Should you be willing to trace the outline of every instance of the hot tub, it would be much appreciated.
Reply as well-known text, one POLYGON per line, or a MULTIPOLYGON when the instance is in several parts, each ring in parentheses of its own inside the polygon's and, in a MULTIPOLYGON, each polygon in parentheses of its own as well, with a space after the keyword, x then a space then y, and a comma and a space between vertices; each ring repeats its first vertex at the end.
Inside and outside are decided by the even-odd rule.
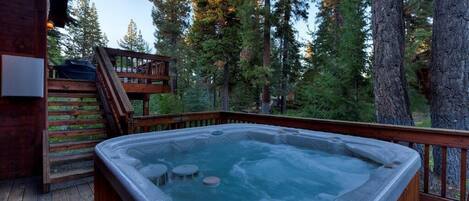
POLYGON ((194 201, 203 200, 334 200, 360 201, 373 200, 380 201, 403 200, 418 200, 418 170, 420 166, 420 157, 416 151, 401 145, 376 140, 329 133, 273 126, 250 124, 225 124, 221 125, 131 135, 106 140, 96 146, 95 175, 95 200, 188 200, 194 201), (190 167, 188 175, 179 175, 180 167, 190 167))

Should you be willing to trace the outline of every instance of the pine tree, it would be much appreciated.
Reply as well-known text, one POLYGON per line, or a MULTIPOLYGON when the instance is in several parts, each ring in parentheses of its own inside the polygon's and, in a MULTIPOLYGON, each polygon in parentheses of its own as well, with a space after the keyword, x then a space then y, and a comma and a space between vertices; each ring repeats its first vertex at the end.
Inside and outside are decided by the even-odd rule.
POLYGON ((65 53, 68 58, 91 59, 94 53, 94 47, 99 46, 106 46, 108 42, 107 37, 101 31, 100 26, 98 20, 98 16, 95 4, 94 3, 90 5, 90 0, 78 0, 76 4, 71 10, 71 14, 76 20, 76 22, 69 25, 66 29, 67 33, 67 37, 64 39, 65 43, 65 53))
MULTIPOLYGON (((233 101, 233 106, 239 110, 252 111, 253 107, 257 111, 260 106, 259 94, 263 86, 267 84, 270 72, 268 68, 263 67, 262 54, 261 19, 261 7, 257 1, 249 0, 243 0, 239 2, 237 14, 240 20, 239 32, 241 41, 241 48, 239 66, 240 78, 234 78, 240 80, 234 84, 239 86, 233 87, 233 98, 238 99, 233 101), (235 90, 241 90, 239 93, 235 90), (255 102, 255 105, 250 104, 255 102)), ((270 48, 266 51, 270 52, 270 48)))
POLYGON ((409 92, 408 90, 412 111, 424 112, 428 112, 429 110, 430 91, 426 76, 429 71, 431 56, 431 49, 432 21, 430 20, 433 15, 433 0, 406 0, 404 3, 404 18, 406 27, 406 41, 405 58, 404 63, 406 67, 406 76, 409 87, 409 92))
POLYGON ((368 6, 367 1, 361 0, 344 0, 340 1, 322 1, 319 7, 321 12, 317 15, 318 30, 314 35, 314 41, 308 45, 308 54, 306 60, 308 68, 300 85, 299 90, 300 92, 298 96, 302 105, 302 115, 311 117, 348 120, 361 121, 371 121, 373 118, 371 82, 367 66, 367 56, 365 50, 365 41, 367 37, 365 18, 365 10, 368 6))
POLYGON ((61 45, 60 43, 62 35, 58 30, 54 29, 48 31, 47 39, 47 43, 48 47, 47 46, 48 54, 48 63, 54 65, 59 65, 63 63, 64 59, 63 55, 62 54, 61 45))
POLYGON ((140 30, 139 31, 136 24, 131 18, 126 35, 122 39, 118 41, 118 45, 122 48, 126 50, 145 53, 149 53, 152 51, 148 43, 144 40, 140 30))
POLYGON ((306 20, 307 18, 309 5, 308 1, 302 0, 278 0, 274 7, 274 26, 276 30, 275 36, 279 41, 281 49, 281 68, 279 73, 280 77, 279 93, 280 97, 280 109, 282 113, 286 113, 286 98, 291 88, 288 83, 294 83, 300 74, 302 66, 300 62, 300 57, 299 53, 301 44, 296 41, 295 36, 296 31, 292 25, 293 20, 297 20, 301 19, 306 20))
POLYGON ((244 75, 244 78, 253 82, 252 85, 257 85, 258 78, 263 77, 263 75, 259 75, 258 68, 261 64, 260 55, 261 50, 260 23, 259 7, 255 1, 249 0, 242 0, 238 8, 239 12, 237 13, 240 20, 240 24, 239 29, 241 44, 240 61, 240 66, 241 70, 244 75))
POLYGON ((240 49, 239 24, 239 20, 237 16, 236 2, 228 0, 215 1, 193 0, 194 21, 190 31, 188 41, 194 58, 191 62, 196 66, 197 72, 207 84, 211 85, 212 95, 215 99, 218 90, 220 89, 221 99, 221 106, 222 110, 229 110, 229 100, 231 84, 235 67, 238 66, 240 49))
MULTIPOLYGON (((431 68, 431 117, 432 127, 465 130, 469 130, 469 93, 467 89, 469 78, 467 74, 469 67, 469 31, 468 33, 469 21, 466 14, 469 9, 469 4, 464 0, 436 0, 434 3, 434 15, 432 39, 431 68)), ((461 162, 461 149, 452 148, 447 150, 447 180, 450 186, 457 187, 459 183, 468 182, 464 180, 460 182, 462 170, 460 170, 460 164, 466 164, 461 162)), ((441 157, 437 162, 441 165, 441 157)))
POLYGON ((373 65, 374 91, 376 114, 377 122, 389 124, 408 125, 414 125, 411 112, 407 90, 407 85, 404 68, 405 31, 405 27, 403 15, 404 9, 402 0, 376 0, 372 2, 373 24, 373 38, 374 54, 373 65))
POLYGON ((160 54, 172 57, 174 59, 170 66, 171 78, 173 91, 184 93, 184 89, 189 85, 185 82, 178 87, 178 80, 186 81, 190 78, 186 77, 180 78, 178 74, 189 76, 191 75, 183 72, 179 74, 179 72, 183 71, 188 67, 186 58, 187 49, 184 40, 184 33, 189 26, 190 0, 150 0, 154 5, 152 13, 153 23, 156 27, 155 36, 156 39, 155 46, 157 53, 160 54))
MULTIPOLYGON (((271 18, 271 5, 270 0, 264 0, 264 11, 263 15, 264 19, 263 42, 263 65, 264 71, 270 71, 271 67, 271 22, 270 24, 271 18)), ((271 103, 270 84, 267 76, 264 81, 264 85, 262 86, 261 107, 261 112, 265 114, 269 114, 271 111, 271 103)))

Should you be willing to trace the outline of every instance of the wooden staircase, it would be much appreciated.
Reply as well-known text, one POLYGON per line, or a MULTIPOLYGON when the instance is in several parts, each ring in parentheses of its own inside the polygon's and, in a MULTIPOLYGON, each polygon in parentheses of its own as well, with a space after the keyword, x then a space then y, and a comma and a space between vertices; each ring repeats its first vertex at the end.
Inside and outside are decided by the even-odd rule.
POLYGON ((104 117, 100 100, 95 81, 86 81, 51 79, 48 82, 48 130, 44 132, 43 165, 44 173, 44 191, 49 191, 50 184, 55 184, 92 176, 93 174, 93 149, 96 144, 107 138, 107 123, 104 117))
POLYGON ((170 92, 169 83, 169 63, 172 59, 167 57, 106 48, 96 47, 93 59, 96 63, 96 81, 89 81, 62 79, 49 79, 47 84, 48 92, 48 101, 47 105, 48 115, 48 129, 44 131, 43 142, 43 190, 46 192, 50 190, 50 185, 71 181, 81 178, 89 177, 93 175, 94 146, 109 137, 125 135, 133 132, 133 108, 128 96, 146 99, 146 104, 148 109, 148 94, 170 92))

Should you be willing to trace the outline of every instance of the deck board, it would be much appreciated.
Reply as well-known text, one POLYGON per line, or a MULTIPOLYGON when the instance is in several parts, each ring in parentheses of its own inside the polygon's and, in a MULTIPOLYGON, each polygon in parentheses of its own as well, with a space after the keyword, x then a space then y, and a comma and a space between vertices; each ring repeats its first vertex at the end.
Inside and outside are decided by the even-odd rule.
POLYGON ((34 181, 27 183, 25 187, 26 187, 23 198, 23 201, 36 201, 38 200, 38 196, 39 192, 38 186, 34 181))
POLYGON ((40 201, 50 201, 52 200, 51 193, 47 193, 49 194, 39 194, 37 200, 40 201))
POLYGON ((69 190, 67 189, 60 189, 62 190, 57 190, 52 192, 52 201, 69 201, 66 190, 69 190))
POLYGON ((91 187, 91 192, 94 193, 94 183, 89 183, 90 189, 91 187))
POLYGON ((0 181, 0 201, 4 201, 8 199, 14 181, 10 180, 6 180, 4 181, 0 181))
POLYGON ((16 179, 10 192, 10 194, 8 198, 8 201, 21 201, 23 200, 23 196, 26 189, 26 185, 28 181, 32 181, 24 178, 22 179, 16 179))
POLYGON ((82 185, 78 185, 77 188, 79 192, 80 196, 82 199, 83 200, 89 201, 93 200, 93 194, 89 185, 87 184, 80 184, 82 185))
POLYGON ((92 182, 73 185, 69 187, 57 190, 53 190, 52 192, 45 194, 42 193, 40 189, 42 182, 39 178, 20 178, 22 179, 6 180, 0 180, 0 201, 57 201, 79 201, 83 200, 88 201, 93 201, 93 194, 92 190, 90 186, 93 186, 92 182))
POLYGON ((70 201, 75 200, 80 200, 80 196, 78 190, 76 186, 72 186, 74 187, 70 188, 68 195, 68 198, 70 201))

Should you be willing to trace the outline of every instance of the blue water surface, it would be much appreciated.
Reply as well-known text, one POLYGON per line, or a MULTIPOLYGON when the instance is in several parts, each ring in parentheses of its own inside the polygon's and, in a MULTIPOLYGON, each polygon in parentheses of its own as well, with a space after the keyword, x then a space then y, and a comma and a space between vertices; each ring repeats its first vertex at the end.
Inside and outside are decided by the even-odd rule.
POLYGON ((194 180, 173 180, 169 183, 160 187, 164 192, 172 197, 174 201, 274 201, 278 200, 287 201, 316 200, 333 200, 342 194, 357 188, 368 180, 372 170, 378 167, 374 164, 360 159, 345 155, 332 154, 317 150, 305 149, 283 144, 277 145, 248 140, 231 143, 212 145, 198 148, 189 152, 174 152, 160 156, 158 154, 146 156, 143 160, 144 164, 163 163, 171 168, 183 164, 194 164, 200 167, 200 174, 194 180), (207 176, 216 176, 221 178, 221 184, 217 187, 210 187, 203 185, 202 179, 207 176))

